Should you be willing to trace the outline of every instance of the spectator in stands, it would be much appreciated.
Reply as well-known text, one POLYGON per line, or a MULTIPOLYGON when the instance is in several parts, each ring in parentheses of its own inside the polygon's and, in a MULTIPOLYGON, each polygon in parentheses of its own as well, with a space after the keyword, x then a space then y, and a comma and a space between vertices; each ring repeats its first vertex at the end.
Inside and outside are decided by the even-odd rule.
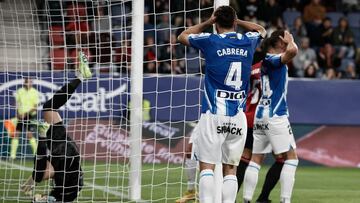
POLYGON ((171 63, 171 73, 174 74, 181 74, 185 73, 185 71, 184 67, 181 67, 181 63, 180 62, 182 61, 176 60, 172 60, 171 63))
POLYGON ((261 8, 261 2, 258 0, 241 0, 239 4, 241 9, 238 15, 241 19, 243 19, 247 21, 254 21, 254 22, 258 21, 257 17, 260 16, 261 16, 261 11, 260 6, 261 8))
POLYGON ((185 47, 179 43, 177 41, 177 35, 174 33, 171 34, 171 39, 170 43, 171 47, 171 52, 172 58, 170 59, 180 59, 185 57, 185 47))
POLYGON ((158 13, 168 12, 169 10, 169 1, 167 0, 154 0, 155 2, 155 12, 158 13))
POLYGON ((342 3, 341 5, 342 11, 346 13, 351 12, 355 12, 360 10, 360 1, 358 0, 342 0, 341 3, 342 3))
POLYGON ((198 1, 190 0, 186 0, 186 4, 184 5, 186 5, 185 10, 190 10, 197 9, 199 7, 199 3, 198 1))
POLYGON ((152 61, 156 60, 156 47, 154 38, 151 36, 147 36, 145 40, 144 55, 144 61, 152 61))
POLYGON ((291 30, 290 31, 293 35, 294 40, 299 47, 300 43, 300 42, 302 38, 307 36, 307 31, 302 19, 300 15, 299 17, 298 17, 294 20, 293 27, 289 29, 291 30))
POLYGON ((148 39, 146 38, 149 37, 155 38, 155 26, 151 23, 150 18, 153 18, 153 15, 146 14, 145 16, 144 14, 144 39, 148 39))
POLYGON ((325 79, 329 80, 338 79, 339 77, 337 73, 334 68, 330 68, 328 69, 327 69, 323 77, 325 79))
POLYGON ((76 2, 78 3, 69 3, 67 7, 67 15, 66 13, 67 20, 66 27, 66 31, 70 31, 87 32, 90 30, 88 22, 86 16, 86 8, 84 3, 76 2))
POLYGON ((103 71, 107 72, 108 71, 113 67, 110 66, 112 66, 111 62, 113 61, 112 58, 112 48, 116 46, 115 41, 112 36, 111 33, 107 32, 106 32, 99 34, 97 45, 97 54, 95 55, 97 64, 97 67, 103 71))
POLYGON ((335 46, 340 46, 345 45, 351 43, 352 40, 353 42, 354 35, 349 26, 348 21, 345 17, 339 19, 338 26, 334 29, 333 34, 333 39, 332 41, 335 46))
POLYGON ((316 64, 317 67, 317 61, 316 53, 310 46, 309 38, 305 37, 304 36, 301 40, 300 46, 298 52, 298 53, 294 59, 293 60, 293 64, 295 69, 295 73, 297 77, 303 77, 304 75, 304 71, 307 65, 310 64, 316 64))
POLYGON ((262 14, 261 19, 262 20, 268 23, 268 22, 272 22, 278 20, 276 19, 282 18, 282 11, 278 4, 276 0, 267 0, 265 4, 261 8, 261 9, 260 13, 262 14))
POLYGON ((310 63, 305 69, 304 73, 304 77, 307 78, 316 78, 317 76, 317 72, 318 68, 317 63, 310 63))
POLYGON ((267 32, 267 37, 270 37, 273 32, 277 30, 281 30, 285 28, 284 21, 283 23, 282 18, 277 18, 270 22, 270 24, 267 28, 266 30, 267 32))
POLYGON ((212 13, 213 13, 213 9, 209 9, 214 6, 213 0, 200 0, 200 9, 202 9, 201 14, 201 16, 202 22, 211 17, 212 13))
POLYGON ((332 43, 333 29, 331 19, 327 17, 328 18, 325 18, 320 26, 319 38, 319 42, 320 46, 322 46, 327 43, 332 43))
POLYGON ((87 17, 87 13, 86 4, 79 2, 67 2, 66 7, 66 23, 65 27, 66 35, 66 45, 68 50, 69 68, 75 68, 78 61, 78 55, 79 51, 83 51, 89 57, 89 61, 92 61, 92 59, 89 48, 89 34, 90 28, 87 17))
POLYGON ((303 17, 305 22, 308 23, 319 25, 321 24, 323 19, 325 18, 326 12, 326 8, 322 5, 320 0, 312 0, 311 3, 306 6, 305 5, 303 17))
POLYGON ((334 47, 329 43, 326 43, 322 48, 321 46, 318 56, 318 61, 319 67, 321 67, 327 75, 328 74, 327 71, 329 69, 334 69, 334 70, 340 66, 341 62, 341 58, 338 57, 338 55, 336 55, 334 47))
POLYGON ((177 41, 177 35, 173 33, 172 35, 171 33, 171 48, 170 52, 171 56, 171 73, 174 74, 181 74, 185 72, 185 64, 184 60, 185 54, 185 47, 179 43, 177 41))
POLYGON ((144 73, 155 73, 157 72, 156 67, 156 49, 155 42, 154 38, 150 35, 148 35, 145 40, 144 55, 144 73))
POLYGON ((174 31, 177 37, 184 29, 184 20, 182 16, 176 16, 174 20, 174 24, 175 28, 174 31))
POLYGON ((157 69, 156 65, 157 66, 155 61, 151 61, 147 62, 144 62, 144 73, 157 73, 157 69))
POLYGON ((169 13, 165 13, 158 16, 160 17, 159 21, 160 20, 156 27, 157 31, 156 33, 157 35, 157 44, 163 44, 168 43, 170 42, 170 38, 171 28, 175 28, 174 27, 171 23, 169 19, 170 15, 169 13))
POLYGON ((339 74, 339 78, 346 79, 357 79, 357 77, 355 65, 354 63, 348 63, 345 69, 341 70, 340 70, 339 74))
POLYGON ((99 6, 97 7, 97 11, 94 22, 94 26, 93 31, 95 31, 99 33, 109 33, 110 31, 110 19, 107 13, 106 12, 106 8, 105 10, 106 5, 100 2, 99 1, 99 6))
POLYGON ((164 61, 159 61, 159 67, 158 72, 161 73, 168 74, 172 72, 171 61, 172 60, 166 60, 164 61))
POLYGON ((123 40, 121 43, 121 50, 120 48, 118 52, 119 58, 119 64, 120 62, 119 72, 125 73, 129 73, 131 66, 131 40, 123 40))
POLYGON ((316 45, 317 40, 319 31, 319 26, 322 22, 325 17, 326 13, 326 9, 322 4, 321 6, 320 0, 312 0, 311 3, 305 6, 303 15, 304 21, 305 22, 308 33, 308 37, 310 38, 311 45, 316 45))
POLYGON ((349 66, 351 70, 353 68, 355 71, 355 60, 354 62, 355 56, 355 45, 347 47, 348 46, 342 46, 339 48, 337 54, 339 59, 340 57, 341 61, 341 64, 339 68, 339 71, 342 72, 348 72, 349 68, 349 66))
MULTIPOLYGON (((194 25, 195 25, 194 20, 191 18, 186 18, 186 22, 184 23, 186 23, 186 27, 190 27, 194 25)), ((187 53, 196 53, 199 52, 195 49, 191 47, 187 47, 187 53)))
POLYGON ((186 27, 190 27, 194 25, 194 22, 192 18, 186 18, 186 27))
POLYGON ((278 0, 278 5, 280 6, 282 11, 289 10, 297 11, 298 10, 302 10, 300 5, 302 2, 303 1, 295 0, 290 0, 292 1, 286 0, 278 0))

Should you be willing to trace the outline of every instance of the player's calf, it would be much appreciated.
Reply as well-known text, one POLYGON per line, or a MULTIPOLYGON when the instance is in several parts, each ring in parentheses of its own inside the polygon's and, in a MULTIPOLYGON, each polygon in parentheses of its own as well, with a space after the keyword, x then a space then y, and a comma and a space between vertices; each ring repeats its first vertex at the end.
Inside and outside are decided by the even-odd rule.
POLYGON ((244 184, 243 194, 244 202, 249 202, 252 200, 256 187, 258 180, 258 175, 261 167, 261 163, 263 162, 265 156, 262 154, 253 154, 250 162, 247 168, 245 173, 244 184))
POLYGON ((225 164, 223 164, 223 176, 224 174, 222 189, 222 202, 225 203, 231 203, 235 202, 237 193, 237 186, 238 188, 236 173, 237 167, 233 165, 225 164))
POLYGON ((295 180, 295 175, 297 167, 299 162, 297 158, 296 153, 294 149, 290 149, 285 155, 286 159, 283 166, 280 177, 281 189, 281 203, 290 203, 291 201, 292 191, 294 186, 295 180))
POLYGON ((214 187, 215 182, 214 175, 214 170, 210 169, 205 169, 200 172, 199 189, 199 198, 200 202, 205 203, 213 203, 214 197, 215 188, 214 187))
POLYGON ((270 193, 280 178, 280 176, 284 162, 284 159, 281 157, 283 156, 278 155, 277 157, 276 155, 276 160, 274 164, 271 166, 266 175, 266 177, 262 188, 261 193, 258 198, 256 202, 257 203, 270 203, 271 201, 269 198, 270 193))

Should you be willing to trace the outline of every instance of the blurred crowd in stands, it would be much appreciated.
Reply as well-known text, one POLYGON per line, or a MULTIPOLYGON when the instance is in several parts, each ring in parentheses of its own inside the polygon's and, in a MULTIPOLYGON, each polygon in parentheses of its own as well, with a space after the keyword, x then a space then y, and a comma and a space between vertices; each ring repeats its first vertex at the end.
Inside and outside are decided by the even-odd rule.
MULTIPOLYGON (((359 78, 360 68, 360 52, 357 47, 360 43, 360 0, 355 0, 231 0, 231 5, 236 9, 239 18, 259 23, 265 26, 269 34, 278 29, 289 29, 299 47, 299 53, 289 66, 289 75, 295 77, 335 79, 339 78, 354 79, 359 78)), ((131 1, 113 1, 109 6, 109 2, 81 1, 49 1, 44 5, 38 5, 40 23, 44 29, 48 29, 48 41, 51 46, 50 50, 51 66, 55 69, 72 68, 76 62, 77 54, 80 48, 89 54, 92 66, 98 70, 103 71, 115 70, 119 72, 126 72, 130 71, 131 35, 131 1)), ((145 0, 144 31, 144 73, 198 74, 202 72, 203 61, 199 57, 199 52, 191 48, 186 48, 178 43, 176 37, 185 27, 189 27, 209 18, 213 11, 213 0, 145 0)))

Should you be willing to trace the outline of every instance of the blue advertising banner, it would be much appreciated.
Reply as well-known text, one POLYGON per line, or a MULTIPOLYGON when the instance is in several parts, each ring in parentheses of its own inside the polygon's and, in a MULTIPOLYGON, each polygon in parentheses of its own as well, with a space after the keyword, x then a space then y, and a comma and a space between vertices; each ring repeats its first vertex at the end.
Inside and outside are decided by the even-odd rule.
POLYGON ((288 102, 290 114, 290 120, 292 123, 303 124, 317 124, 340 125, 360 125, 360 110, 359 106, 360 96, 360 80, 308 80, 294 79, 289 81, 288 94, 288 102))
MULTIPOLYGON (((360 81, 336 80, 332 81, 318 80, 297 80, 293 79, 289 81, 288 96, 288 101, 290 112, 290 121, 295 124, 327 124, 350 125, 360 125, 360 110, 358 106, 360 99, 360 81)), ((193 76, 163 76, 147 75, 144 79, 144 99, 150 104, 150 120, 165 121, 196 121, 200 116, 200 107, 203 91, 201 90, 203 85, 201 77, 193 76)), ((70 100, 62 110, 66 109, 66 111, 62 111, 64 118, 111 118, 118 119, 126 117, 128 102, 130 97, 129 90, 129 78, 123 77, 104 75, 82 83, 70 100)), ((34 87, 39 90, 42 103, 49 99, 57 89, 74 77, 75 75, 61 72, 42 72, 38 73, 0 73, 0 116, 4 119, 15 116, 16 110, 14 95, 15 91, 22 86, 23 82, 21 76, 32 76, 34 87)))
MULTIPOLYGON (((91 118, 112 117, 116 118, 122 115, 124 111, 126 112, 128 100, 128 86, 129 82, 128 78, 112 78, 107 75, 103 75, 98 78, 94 78, 88 81, 83 82, 77 89, 65 106, 60 109, 60 112, 64 118, 75 118, 86 117, 91 118)), ((0 116, 4 119, 10 118, 16 116, 16 107, 15 96, 16 90, 23 86, 23 77, 31 77, 32 79, 33 87, 39 91, 41 105, 38 106, 40 111, 42 107, 42 104, 52 97, 53 93, 55 92, 71 80, 75 78, 74 74, 71 74, 59 72, 43 72, 39 73, 0 73, 0 116)))

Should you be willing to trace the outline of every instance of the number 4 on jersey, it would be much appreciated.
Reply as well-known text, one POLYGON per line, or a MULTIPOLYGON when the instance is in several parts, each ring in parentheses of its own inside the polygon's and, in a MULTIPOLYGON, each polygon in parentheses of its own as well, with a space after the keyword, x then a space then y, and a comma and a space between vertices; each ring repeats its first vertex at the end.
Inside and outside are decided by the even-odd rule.
POLYGON ((226 85, 234 87, 236 90, 240 90, 242 85, 241 75, 242 63, 240 62, 232 62, 230 65, 230 66, 229 70, 225 79, 225 83, 226 85))

